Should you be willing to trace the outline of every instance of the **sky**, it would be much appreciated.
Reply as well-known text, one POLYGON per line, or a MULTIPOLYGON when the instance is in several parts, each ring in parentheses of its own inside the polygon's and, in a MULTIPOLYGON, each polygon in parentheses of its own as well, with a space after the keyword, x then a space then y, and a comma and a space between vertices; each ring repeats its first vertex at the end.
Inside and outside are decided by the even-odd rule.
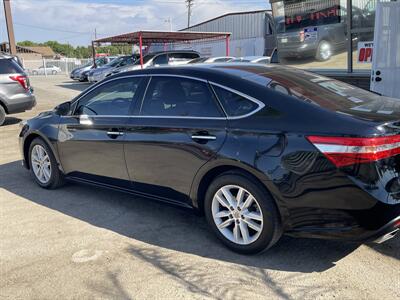
MULTIPOLYGON (((171 25, 167 20, 171 18, 172 30, 177 30, 187 27, 187 8, 184 0, 11 0, 12 11, 16 41, 30 40, 37 42, 44 42, 48 40, 56 40, 62 43, 69 43, 75 46, 87 46, 94 37, 95 29, 99 38, 129 32, 141 30, 169 30, 171 25)), ((195 24, 220 15, 231 12, 257 10, 270 8, 269 0, 194 0, 191 25, 195 24)), ((0 41, 7 41, 7 36, 3 6, 0 5, 0 41)))

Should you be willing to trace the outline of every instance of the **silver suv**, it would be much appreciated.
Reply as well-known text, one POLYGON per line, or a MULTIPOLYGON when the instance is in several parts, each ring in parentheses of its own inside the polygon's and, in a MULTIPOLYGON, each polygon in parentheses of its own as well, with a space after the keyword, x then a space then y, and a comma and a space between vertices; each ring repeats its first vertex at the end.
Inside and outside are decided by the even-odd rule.
MULTIPOLYGON (((171 51, 165 51, 152 53, 148 54, 143 57, 143 68, 164 66, 167 65, 179 65, 186 64, 193 59, 200 58, 200 54, 198 52, 189 50, 173 50, 171 51)), ((128 65, 115 69, 112 74, 120 73, 129 71, 141 69, 141 63, 139 58, 133 65, 128 65)))
POLYGON ((20 113, 33 108, 36 104, 36 100, 27 75, 24 71, 21 66, 16 63, 13 59, 2 55, 0 58, 0 126, 4 124, 6 114, 20 113))

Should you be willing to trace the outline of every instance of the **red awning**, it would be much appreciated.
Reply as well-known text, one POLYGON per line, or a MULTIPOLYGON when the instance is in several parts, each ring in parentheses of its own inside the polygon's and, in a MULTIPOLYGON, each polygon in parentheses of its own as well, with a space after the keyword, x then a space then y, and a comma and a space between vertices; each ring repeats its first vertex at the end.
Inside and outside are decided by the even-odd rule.
POLYGON ((139 31, 98 39, 92 42, 99 43, 126 43, 130 44, 139 43, 141 38, 143 44, 154 43, 168 43, 181 42, 192 41, 224 39, 230 37, 231 33, 225 32, 206 32, 184 31, 173 32, 165 31, 139 31))

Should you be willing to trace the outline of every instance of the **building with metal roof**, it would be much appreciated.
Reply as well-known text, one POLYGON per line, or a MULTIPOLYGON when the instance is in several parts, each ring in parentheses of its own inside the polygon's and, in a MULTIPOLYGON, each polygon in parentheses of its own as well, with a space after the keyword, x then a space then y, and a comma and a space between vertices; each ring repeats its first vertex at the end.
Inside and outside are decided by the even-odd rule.
MULTIPOLYGON (((252 56, 269 55, 276 46, 276 41, 274 33, 274 28, 272 14, 271 10, 257 10, 244 12, 228 13, 183 29, 183 31, 227 32, 231 32, 230 45, 230 53, 234 56, 252 56)), ((213 56, 224 55, 224 45, 221 42, 217 43, 204 43, 197 45, 194 49, 206 56, 213 56)))

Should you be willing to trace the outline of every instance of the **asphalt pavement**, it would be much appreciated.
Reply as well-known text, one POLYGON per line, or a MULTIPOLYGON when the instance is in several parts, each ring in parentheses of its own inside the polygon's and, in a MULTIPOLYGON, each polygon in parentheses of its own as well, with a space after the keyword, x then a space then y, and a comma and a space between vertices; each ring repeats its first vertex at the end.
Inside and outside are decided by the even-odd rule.
POLYGON ((309 239, 297 239, 285 237, 268 252, 254 256, 238 255, 224 248, 208 229, 204 219, 184 210, 122 193, 89 186, 70 183, 58 190, 43 190, 34 183, 29 172, 21 166, 18 142, 19 122, 70 99, 86 88, 89 84, 72 82, 65 76, 38 76, 31 79, 39 103, 32 111, 7 117, 6 126, 0 127, 0 299, 334 299, 400 299, 400 235, 384 244, 359 244, 309 239))

